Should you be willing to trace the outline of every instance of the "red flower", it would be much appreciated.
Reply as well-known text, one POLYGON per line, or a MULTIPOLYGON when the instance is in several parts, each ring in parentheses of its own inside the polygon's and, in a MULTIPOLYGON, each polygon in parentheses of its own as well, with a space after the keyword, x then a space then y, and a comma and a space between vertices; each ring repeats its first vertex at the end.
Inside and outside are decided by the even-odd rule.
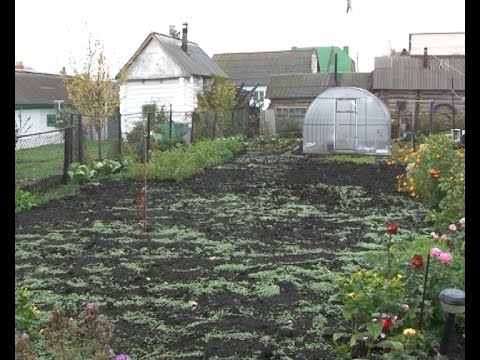
POLYGON ((417 254, 412 257, 411 262, 412 267, 413 267, 416 269, 422 269, 424 266, 424 261, 422 255, 418 254, 417 254))
POLYGON ((388 317, 381 320, 382 321, 383 331, 389 330, 393 325, 393 323, 390 317, 388 317))
POLYGON ((391 224, 388 224, 387 228, 387 232, 390 234, 396 234, 398 230, 398 225, 394 223, 389 223, 391 224))

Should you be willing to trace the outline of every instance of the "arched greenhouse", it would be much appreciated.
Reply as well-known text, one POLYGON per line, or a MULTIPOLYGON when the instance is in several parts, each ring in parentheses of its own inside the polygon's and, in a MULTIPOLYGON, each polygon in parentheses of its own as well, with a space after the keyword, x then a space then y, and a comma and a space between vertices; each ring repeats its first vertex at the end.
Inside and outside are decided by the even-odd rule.
POLYGON ((365 89, 354 87, 344 87, 340 86, 327 89, 315 98, 306 111, 303 128, 303 154, 352 153, 383 155, 390 153, 390 138, 391 126, 389 110, 385 104, 377 97, 365 89))

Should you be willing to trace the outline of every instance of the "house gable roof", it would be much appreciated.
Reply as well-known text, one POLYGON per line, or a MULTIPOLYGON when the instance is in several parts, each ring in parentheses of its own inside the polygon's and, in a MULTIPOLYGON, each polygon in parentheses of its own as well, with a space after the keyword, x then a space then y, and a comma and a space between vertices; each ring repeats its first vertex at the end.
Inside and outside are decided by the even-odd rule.
MULTIPOLYGON (((317 73, 313 74, 309 73, 303 74, 280 74, 272 75, 268 84, 266 97, 270 99, 281 98, 283 99, 288 98, 292 99, 297 98, 314 98, 327 89, 335 86, 334 74, 317 73)), ((370 91, 372 83, 372 73, 342 73, 337 75, 338 86, 350 86, 362 88, 370 91)))
POLYGON ((200 48, 198 44, 188 41, 188 48, 186 53, 181 49, 182 40, 175 37, 153 32, 150 33, 137 50, 124 66, 116 77, 117 80, 123 71, 128 71, 138 57, 150 42, 151 41, 157 41, 162 48, 180 68, 183 76, 193 76, 191 75, 206 76, 210 77, 214 75, 218 76, 227 77, 227 74, 200 48))
POLYGON ((375 62, 373 80, 373 88, 377 90, 443 90, 448 91, 452 89, 452 77, 454 90, 465 90, 465 56, 459 56, 428 56, 428 68, 423 67, 423 56, 387 56, 375 58, 375 62))
POLYGON ((213 59, 228 75, 233 82, 238 85, 244 84, 245 86, 266 85, 269 79, 272 74, 305 73, 312 73, 312 55, 316 57, 316 51, 294 51, 289 50, 285 51, 262 52, 242 53, 232 53, 214 54, 213 59))
POLYGON ((41 107, 47 105, 54 106, 54 100, 67 100, 68 95, 60 75, 20 71, 15 71, 15 103, 16 107, 22 107, 20 106, 31 107, 36 106, 41 107))

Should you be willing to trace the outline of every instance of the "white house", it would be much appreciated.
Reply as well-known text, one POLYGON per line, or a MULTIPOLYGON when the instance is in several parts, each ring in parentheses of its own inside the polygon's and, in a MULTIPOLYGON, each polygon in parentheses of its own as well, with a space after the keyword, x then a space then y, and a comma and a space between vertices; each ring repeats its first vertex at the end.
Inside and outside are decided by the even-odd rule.
POLYGON ((15 119, 20 135, 43 132, 56 129, 56 112, 64 103, 67 99, 67 93, 60 75, 32 72, 24 69, 22 64, 17 64, 15 71, 15 119))
MULTIPOLYGON (((176 123, 187 124, 191 130, 192 113, 197 107, 197 93, 203 90, 205 84, 215 76, 229 77, 196 43, 187 40, 187 24, 184 24, 181 40, 173 26, 170 26, 170 35, 165 35, 154 32, 150 33, 119 73, 117 79, 123 76, 123 81, 120 86, 120 110, 123 134, 129 132, 137 121, 141 120, 146 106, 155 103, 159 107, 164 106, 168 110, 172 109, 172 120, 176 123)), ((186 138, 190 139, 187 133, 186 138)))

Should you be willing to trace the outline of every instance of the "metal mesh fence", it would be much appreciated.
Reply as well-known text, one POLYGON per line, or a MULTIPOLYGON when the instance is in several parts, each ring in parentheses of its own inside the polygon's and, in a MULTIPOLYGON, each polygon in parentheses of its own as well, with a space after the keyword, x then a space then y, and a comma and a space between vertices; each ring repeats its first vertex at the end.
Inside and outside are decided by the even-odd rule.
POLYGON ((53 185, 59 184, 62 182, 64 171, 65 147, 64 143, 65 135, 65 129, 60 129, 46 132, 26 135, 16 137, 15 160, 15 184, 24 190, 33 192, 43 190, 53 185))
POLYGON ((246 130, 244 113, 242 110, 238 111, 234 111, 210 110, 212 111, 195 112, 194 115, 193 120, 192 141, 196 141, 207 138, 215 138, 235 135, 240 134, 246 134, 246 130))

